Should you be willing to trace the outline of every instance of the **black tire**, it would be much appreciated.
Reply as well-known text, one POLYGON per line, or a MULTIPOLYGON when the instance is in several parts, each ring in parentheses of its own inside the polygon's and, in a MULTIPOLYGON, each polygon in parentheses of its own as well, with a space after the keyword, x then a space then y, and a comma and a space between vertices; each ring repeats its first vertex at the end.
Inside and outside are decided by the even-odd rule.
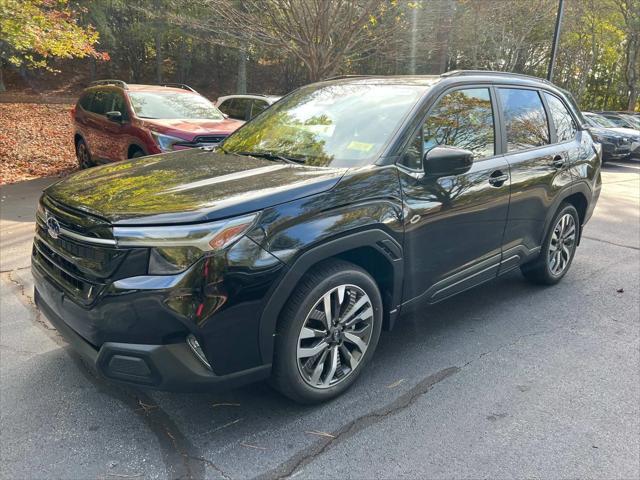
MULTIPOLYGON (((353 384, 374 353, 381 332, 383 307, 380 291, 374 279, 365 271, 356 265, 340 260, 331 259, 324 262, 305 274, 288 300, 280 316, 275 337, 275 349, 271 383, 278 391, 297 402, 305 404, 311 404, 326 401, 340 395, 353 384), (315 388, 304 379, 298 361, 298 351, 299 337, 312 311, 329 291, 348 284, 368 296, 373 311, 370 328, 372 329, 366 349, 353 369, 349 368, 346 362, 341 364, 340 368, 349 372, 342 378, 335 377, 338 384, 315 388)), ((340 351, 346 343, 335 344, 335 350, 340 351)), ((344 312, 348 313, 350 309, 356 306, 350 302, 344 312)), ((344 305, 338 306, 338 313, 344 305)), ((343 353, 335 355, 344 358, 343 353)), ((325 379, 330 375, 326 373, 325 379)))
POLYGON ((85 141, 81 137, 76 143, 76 155, 80 169, 86 169, 95 166, 95 164, 92 159, 90 152, 87 145, 85 141))
POLYGON ((136 158, 144 157, 145 155, 145 153, 140 149, 135 149, 130 157, 131 159, 136 158))
POLYGON ((521 270, 525 278, 533 283, 543 285, 553 285, 559 282, 566 274, 569 270, 577 248, 577 241, 580 236, 580 221, 578 213, 575 207, 568 203, 562 203, 550 224, 549 230, 542 245, 540 254, 536 259, 521 266, 521 270), (567 245, 570 253, 563 268, 558 272, 552 271, 552 257, 553 253, 552 244, 552 240, 556 246, 554 239, 554 233, 559 226, 560 220, 569 214, 573 219, 575 230, 574 240, 571 244, 562 242, 561 245, 567 245))

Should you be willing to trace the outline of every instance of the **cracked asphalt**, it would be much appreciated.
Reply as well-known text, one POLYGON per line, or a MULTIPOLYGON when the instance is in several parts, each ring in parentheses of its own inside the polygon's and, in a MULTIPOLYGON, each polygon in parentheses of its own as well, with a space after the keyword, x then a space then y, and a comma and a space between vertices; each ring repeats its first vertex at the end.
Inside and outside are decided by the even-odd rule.
POLYGON ((329 404, 311 407, 297 406, 261 383, 225 393, 179 394, 145 391, 111 384, 93 375, 33 306, 33 282, 28 268, 35 204, 40 191, 52 178, 0 187, 0 477, 8 479, 31 478, 225 478, 395 478, 640 478, 640 164, 618 163, 605 167, 603 192, 594 217, 588 225, 571 270, 560 285, 549 288, 529 286, 517 272, 401 320, 393 332, 384 332, 372 363, 349 392, 329 404))

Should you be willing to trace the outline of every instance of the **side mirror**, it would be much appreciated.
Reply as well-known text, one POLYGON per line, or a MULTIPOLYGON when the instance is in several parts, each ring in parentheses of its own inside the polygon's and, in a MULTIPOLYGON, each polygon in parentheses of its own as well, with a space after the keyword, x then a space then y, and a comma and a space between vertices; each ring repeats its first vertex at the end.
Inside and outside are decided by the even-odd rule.
POLYGON ((469 171, 473 163, 473 155, 470 151, 454 147, 442 146, 437 146, 428 151, 424 156, 423 161, 423 168, 426 176, 434 178, 463 174, 469 171))
POLYGON ((117 111, 109 111, 111 112, 106 112, 106 118, 111 121, 118 123, 122 123, 123 119, 121 112, 117 111))

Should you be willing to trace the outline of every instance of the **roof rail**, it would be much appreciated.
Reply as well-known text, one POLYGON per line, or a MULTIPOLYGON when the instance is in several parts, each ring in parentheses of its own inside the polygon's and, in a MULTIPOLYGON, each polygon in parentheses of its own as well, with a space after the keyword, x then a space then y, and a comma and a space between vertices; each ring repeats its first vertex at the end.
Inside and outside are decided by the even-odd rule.
POLYGON ((461 77, 465 75, 503 75, 507 77, 526 78, 531 78, 538 81, 551 84, 551 82, 545 78, 539 77, 535 77, 532 75, 527 75, 523 73, 506 72, 502 72, 498 70, 452 70, 439 75, 442 77, 461 77))
POLYGON ((162 83, 158 85, 160 86, 167 87, 184 89, 192 92, 197 93, 197 91, 191 87, 185 84, 181 83, 162 83))
POLYGON ((115 85, 120 87, 126 90, 128 87, 127 83, 121 80, 111 79, 106 79, 104 80, 100 80, 91 82, 90 84, 91 86, 106 85, 115 85))
POLYGON ((501 71, 485 70, 454 70, 442 73, 440 77, 466 76, 464 75, 483 75, 481 74, 498 75, 520 78, 524 77, 529 78, 546 83, 551 84, 548 80, 540 77, 536 77, 531 75, 522 74, 518 73, 501 71))
POLYGON ((356 78, 363 78, 370 77, 370 75, 358 75, 354 74, 348 75, 350 74, 346 75, 339 75, 323 79, 322 81, 328 81, 341 79, 356 78))

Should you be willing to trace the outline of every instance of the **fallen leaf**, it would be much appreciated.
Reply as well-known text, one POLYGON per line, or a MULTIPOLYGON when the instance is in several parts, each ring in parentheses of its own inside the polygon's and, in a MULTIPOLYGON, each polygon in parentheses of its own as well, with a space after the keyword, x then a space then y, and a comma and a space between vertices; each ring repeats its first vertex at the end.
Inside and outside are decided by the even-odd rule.
POLYGON ((244 447, 260 450, 267 450, 266 448, 241 442, 240 445, 244 447))
POLYGON ((330 438, 336 438, 335 436, 329 433, 320 431, 305 431, 306 434, 308 434, 325 437, 330 438))
POLYGON ((391 389, 396 387, 403 383, 405 380, 406 379, 401 379, 387 386, 386 388, 391 389))

